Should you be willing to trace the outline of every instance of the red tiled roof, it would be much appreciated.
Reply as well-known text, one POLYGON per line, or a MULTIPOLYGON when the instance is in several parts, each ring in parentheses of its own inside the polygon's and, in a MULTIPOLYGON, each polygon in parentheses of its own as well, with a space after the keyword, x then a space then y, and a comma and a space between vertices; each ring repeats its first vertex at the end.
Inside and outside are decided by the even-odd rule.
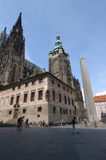
POLYGON ((94 96, 94 102, 105 102, 106 100, 106 95, 102 95, 98 96, 94 96))

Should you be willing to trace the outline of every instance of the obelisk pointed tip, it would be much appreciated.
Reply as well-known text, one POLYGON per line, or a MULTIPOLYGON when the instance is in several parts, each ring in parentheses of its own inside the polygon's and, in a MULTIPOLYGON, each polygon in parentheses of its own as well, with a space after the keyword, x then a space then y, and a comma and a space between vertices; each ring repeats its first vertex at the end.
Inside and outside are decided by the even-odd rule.
POLYGON ((81 54, 80 59, 85 59, 84 55, 82 55, 81 54))

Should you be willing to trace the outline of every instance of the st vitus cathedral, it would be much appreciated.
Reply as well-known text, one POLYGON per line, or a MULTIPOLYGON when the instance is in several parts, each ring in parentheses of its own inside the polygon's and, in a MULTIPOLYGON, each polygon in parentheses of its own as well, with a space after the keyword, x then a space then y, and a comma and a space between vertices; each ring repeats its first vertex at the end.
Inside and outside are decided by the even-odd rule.
POLYGON ((65 83, 72 87, 73 87, 73 78, 70 64, 69 57, 68 53, 65 53, 65 52, 62 46, 62 42, 60 41, 60 37, 61 36, 57 35, 55 45, 55 47, 53 51, 54 52, 50 51, 49 56, 49 72, 51 73, 55 76, 61 80, 65 83))
POLYGON ((60 37, 57 33, 56 39, 55 46, 54 50, 49 52, 49 72, 62 81, 66 84, 68 85, 75 90, 75 96, 76 106, 80 104, 80 106, 82 105, 83 107, 83 102, 82 104, 83 99, 82 92, 80 86, 79 80, 77 79, 73 76, 71 67, 69 58, 69 54, 65 52, 62 46, 62 42, 60 41, 60 37))
POLYGON ((47 124, 57 121, 62 118, 66 122, 70 122, 73 116, 76 116, 78 121, 83 119, 85 115, 85 111, 84 107, 82 94, 80 86, 79 80, 73 76, 71 67, 68 53, 65 52, 62 46, 62 43, 58 34, 57 33, 55 45, 54 50, 49 52, 49 72, 47 72, 31 62, 25 59, 25 39, 23 35, 22 18, 21 12, 18 18, 9 35, 7 35, 6 31, 6 27, 0 35, 0 118, 5 122, 11 119, 17 118, 24 115, 25 117, 30 119, 30 121, 36 120, 37 121, 41 120, 45 120, 47 124))
POLYGON ((20 79, 22 79, 26 77, 34 72, 36 72, 40 70, 40 68, 34 64, 25 59, 25 39, 23 35, 23 29, 22 27, 21 12, 17 20, 10 33, 11 34, 7 36, 6 31, 6 27, 4 30, 0 35, 0 83, 1 85, 5 85, 10 84, 16 82, 20 79))

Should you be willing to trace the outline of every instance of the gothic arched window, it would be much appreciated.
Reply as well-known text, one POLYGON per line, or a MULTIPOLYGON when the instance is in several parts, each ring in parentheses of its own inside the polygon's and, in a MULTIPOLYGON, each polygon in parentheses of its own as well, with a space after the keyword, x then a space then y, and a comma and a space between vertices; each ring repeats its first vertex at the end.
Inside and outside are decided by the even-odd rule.
POLYGON ((12 69, 12 71, 11 82, 15 82, 15 78, 17 65, 15 64, 12 69))

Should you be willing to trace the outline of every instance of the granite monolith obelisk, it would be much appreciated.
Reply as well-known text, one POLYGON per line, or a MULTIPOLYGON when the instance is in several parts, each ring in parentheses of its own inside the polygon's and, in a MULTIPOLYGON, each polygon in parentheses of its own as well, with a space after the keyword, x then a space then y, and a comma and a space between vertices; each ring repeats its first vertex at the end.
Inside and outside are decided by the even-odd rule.
POLYGON ((80 58, 80 63, 82 78, 83 87, 84 91, 85 103, 87 113, 87 117, 88 121, 92 121, 91 122, 93 121, 93 116, 95 120, 98 121, 97 114, 96 112, 94 100, 92 90, 89 76, 87 67, 86 63, 86 59, 83 57, 80 58))

